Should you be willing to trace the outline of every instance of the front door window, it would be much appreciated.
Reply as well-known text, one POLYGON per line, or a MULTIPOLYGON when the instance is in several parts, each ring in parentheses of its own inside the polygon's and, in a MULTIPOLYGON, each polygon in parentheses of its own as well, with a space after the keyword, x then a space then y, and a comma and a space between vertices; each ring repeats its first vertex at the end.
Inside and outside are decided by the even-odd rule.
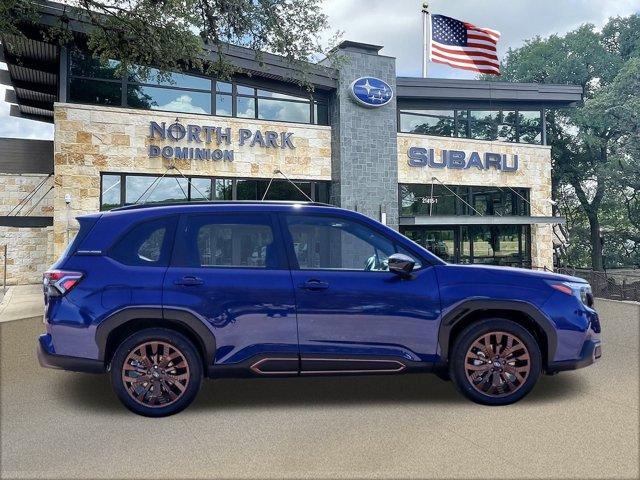
POLYGON ((293 246, 299 268, 303 270, 337 270, 382 271, 388 270, 388 257, 397 251, 397 247, 385 237, 380 235, 369 228, 359 223, 335 217, 300 215, 287 216, 287 225, 293 241, 293 246))

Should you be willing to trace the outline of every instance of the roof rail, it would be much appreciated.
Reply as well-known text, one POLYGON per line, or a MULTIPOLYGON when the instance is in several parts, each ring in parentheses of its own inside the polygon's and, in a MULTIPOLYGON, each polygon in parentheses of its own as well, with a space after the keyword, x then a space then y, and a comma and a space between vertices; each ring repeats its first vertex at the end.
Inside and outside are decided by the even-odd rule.
POLYGON ((268 204, 283 205, 291 205, 300 204, 310 206, 324 206, 335 207, 335 205, 320 202, 277 200, 208 200, 199 200, 197 201, 188 201, 156 203, 135 204, 118 207, 112 209, 109 211, 124 211, 151 208, 173 206, 202 205, 231 205, 235 204, 254 205, 268 204))

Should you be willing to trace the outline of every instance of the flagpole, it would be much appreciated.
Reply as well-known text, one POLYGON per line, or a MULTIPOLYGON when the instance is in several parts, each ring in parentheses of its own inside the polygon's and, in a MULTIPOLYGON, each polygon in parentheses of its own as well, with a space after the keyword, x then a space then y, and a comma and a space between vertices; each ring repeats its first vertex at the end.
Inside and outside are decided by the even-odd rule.
POLYGON ((428 11, 428 3, 424 2, 422 7, 423 21, 423 46, 422 69, 422 77, 425 78, 427 77, 428 69, 428 64, 430 44, 431 40, 430 25, 430 15, 428 11))

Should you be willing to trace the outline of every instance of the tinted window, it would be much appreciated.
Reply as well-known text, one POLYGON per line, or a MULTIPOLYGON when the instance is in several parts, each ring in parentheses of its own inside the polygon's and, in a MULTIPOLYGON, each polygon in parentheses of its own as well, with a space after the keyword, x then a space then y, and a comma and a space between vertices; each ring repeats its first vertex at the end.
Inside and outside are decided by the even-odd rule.
POLYGON ((272 227, 270 217, 266 215, 246 215, 241 216, 223 215, 196 215, 187 217, 185 224, 180 236, 182 240, 176 255, 176 264, 183 266, 198 267, 239 267, 262 268, 279 268, 279 258, 272 227))
POLYGON ((129 85, 127 92, 127 102, 128 106, 147 109, 202 114, 211 114, 211 93, 198 92, 157 87, 149 87, 137 85, 129 85))
POLYGON ((341 218, 318 216, 293 215, 287 217, 287 225, 293 241, 293 246, 300 270, 315 269, 377 271, 383 271, 388 270, 388 257, 397 251, 396 247, 391 241, 362 224, 341 218))
POLYGON ((101 210, 108 210, 121 205, 121 175, 110 175, 106 174, 102 176, 101 210))
POLYGON ((206 78, 178 73, 170 73, 161 75, 158 69, 152 68, 143 68, 137 66, 131 69, 129 76, 129 80, 135 82, 172 86, 184 88, 207 90, 211 90, 211 80, 206 78))
POLYGON ((90 80, 78 78, 72 78, 70 81, 70 90, 69 94, 71 99, 77 102, 89 104, 114 105, 120 106, 122 102, 121 93, 122 92, 121 83, 95 80, 90 80))
POLYGON ((116 260, 126 265, 139 266, 167 266, 168 264, 170 241, 172 239, 175 222, 175 217, 168 217, 142 223, 136 226, 132 229, 112 247, 109 255, 116 260))
POLYGON ((426 110, 402 112, 400 118, 402 132, 416 133, 440 136, 454 136, 454 111, 426 110))
POLYGON ((258 98, 258 118, 267 120, 286 121, 291 122, 306 123, 310 123, 310 109, 309 102, 304 103, 288 101, 281 101, 273 99, 266 99, 258 98))

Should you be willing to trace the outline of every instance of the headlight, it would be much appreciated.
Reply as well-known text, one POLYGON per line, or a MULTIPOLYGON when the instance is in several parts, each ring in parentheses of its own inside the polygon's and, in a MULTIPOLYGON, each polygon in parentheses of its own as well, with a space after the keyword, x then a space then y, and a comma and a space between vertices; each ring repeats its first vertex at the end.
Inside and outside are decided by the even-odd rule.
POLYGON ((584 305, 588 307, 592 307, 594 303, 594 299, 591 288, 588 284, 567 282, 563 282, 561 283, 550 283, 551 287, 559 291, 568 295, 573 295, 578 297, 584 305))

